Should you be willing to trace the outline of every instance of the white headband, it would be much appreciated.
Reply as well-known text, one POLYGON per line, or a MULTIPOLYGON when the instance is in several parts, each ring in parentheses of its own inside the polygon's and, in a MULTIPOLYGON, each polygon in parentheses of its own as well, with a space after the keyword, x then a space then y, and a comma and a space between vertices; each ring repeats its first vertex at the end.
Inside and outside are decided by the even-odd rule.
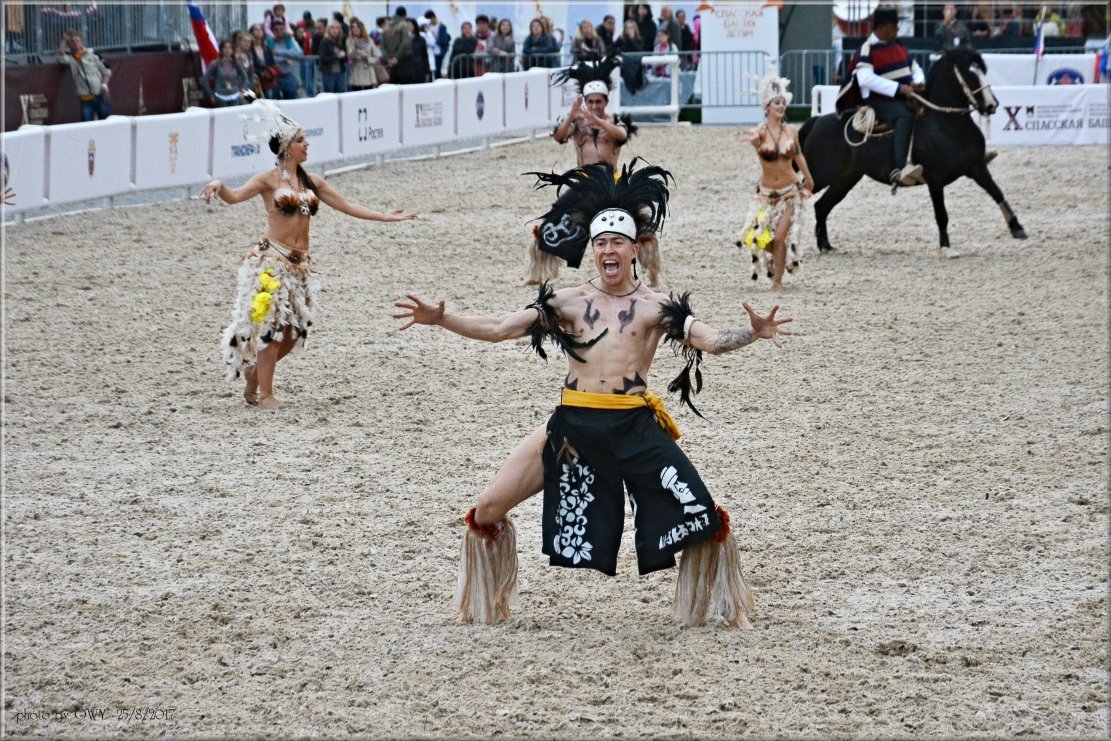
POLYGON ((604 96, 608 99, 608 94, 609 90, 605 82, 597 80, 594 80, 589 82, 583 87, 582 92, 584 98, 592 94, 600 94, 604 96))
POLYGON ((613 208, 604 210, 595 216, 590 225, 590 239, 593 240, 602 234, 611 233, 623 235, 635 242, 637 230, 636 224, 631 213, 622 209, 613 208))

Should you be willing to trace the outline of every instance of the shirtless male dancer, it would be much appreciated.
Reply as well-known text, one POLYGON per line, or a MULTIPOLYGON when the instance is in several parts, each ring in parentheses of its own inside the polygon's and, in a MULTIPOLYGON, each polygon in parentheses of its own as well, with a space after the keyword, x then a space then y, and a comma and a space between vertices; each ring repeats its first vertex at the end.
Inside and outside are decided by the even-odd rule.
POLYGON ((595 569, 614 575, 624 516, 622 485, 627 488, 634 515, 639 573, 674 567, 674 553, 684 551, 676 592, 675 612, 688 624, 700 625, 717 616, 733 627, 748 628, 752 599, 740 569, 739 556, 726 511, 715 504, 693 465, 675 443, 680 433, 658 397, 648 391, 649 370, 661 339, 682 350, 688 365, 672 385, 689 403, 690 373, 705 351, 714 355, 735 350, 764 337, 777 345, 790 318, 776 319, 777 305, 764 317, 743 303, 752 326, 717 330, 695 318, 686 293, 677 300, 646 288, 631 270, 640 249, 636 234, 662 225, 667 200, 666 171, 652 166, 635 172, 627 166, 616 183, 610 163, 596 163, 553 178, 563 192, 544 220, 567 218, 591 246, 598 275, 582 285, 554 291, 544 284, 536 303, 503 316, 468 316, 446 312, 444 301, 428 303, 414 295, 396 303, 405 330, 415 324, 434 325, 471 339, 498 342, 530 336, 540 355, 543 339, 553 339, 567 356, 568 368, 560 403, 549 421, 521 440, 468 514, 455 601, 458 620, 494 623, 507 619, 517 583, 515 528, 507 512, 543 489, 543 550, 552 565, 595 569))

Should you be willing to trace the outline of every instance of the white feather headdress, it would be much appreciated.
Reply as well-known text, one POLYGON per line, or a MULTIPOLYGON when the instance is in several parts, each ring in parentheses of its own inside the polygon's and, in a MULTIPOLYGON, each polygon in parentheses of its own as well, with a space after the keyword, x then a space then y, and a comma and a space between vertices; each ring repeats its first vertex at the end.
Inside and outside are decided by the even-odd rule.
POLYGON ((262 123, 264 131, 246 135, 246 140, 253 143, 264 142, 268 145, 269 141, 276 136, 279 141, 279 154, 286 149, 301 129, 300 125, 285 115, 275 103, 267 99, 258 99, 250 106, 251 114, 244 114, 239 117, 243 120, 249 122, 262 123))
POLYGON ((786 104, 790 104, 793 94, 787 90, 790 83, 790 79, 778 76, 776 66, 774 62, 768 64, 768 71, 766 75, 760 82, 759 93, 760 103, 765 109, 771 101, 779 97, 784 98, 786 104))

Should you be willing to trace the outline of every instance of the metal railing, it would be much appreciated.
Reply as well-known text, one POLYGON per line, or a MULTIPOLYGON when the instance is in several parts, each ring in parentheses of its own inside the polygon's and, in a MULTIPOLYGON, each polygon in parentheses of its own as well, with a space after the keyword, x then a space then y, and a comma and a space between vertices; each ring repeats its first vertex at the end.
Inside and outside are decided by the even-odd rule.
MULTIPOLYGON (((81 34, 84 44, 98 53, 170 50, 194 44, 194 36, 186 5, 182 1, 156 0, 142 3, 102 2, 8 5, 3 8, 5 61, 10 64, 48 63, 53 61, 64 31, 74 29, 81 34)), ((201 3, 200 7, 215 35, 220 39, 228 38, 234 30, 246 30, 250 24, 248 4, 201 3)))

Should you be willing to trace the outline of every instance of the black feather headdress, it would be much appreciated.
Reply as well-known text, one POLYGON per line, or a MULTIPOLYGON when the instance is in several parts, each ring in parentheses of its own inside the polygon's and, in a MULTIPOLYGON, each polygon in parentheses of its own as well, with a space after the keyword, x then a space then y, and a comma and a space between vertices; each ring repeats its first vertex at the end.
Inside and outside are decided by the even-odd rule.
POLYGON ((600 59, 579 61, 553 74, 552 79, 554 85, 561 85, 572 80, 577 84, 580 94, 589 82, 598 81, 605 83, 608 92, 613 86, 612 75, 613 71, 620 68, 622 60, 619 50, 613 49, 600 59))
POLYGON ((619 173, 607 162, 599 162, 570 170, 563 174, 536 172, 524 173, 537 176, 536 188, 557 186, 557 198, 549 211, 542 216, 539 234, 539 249, 565 259, 570 267, 578 267, 590 240, 590 224, 596 215, 607 209, 621 209, 633 215, 637 235, 660 233, 666 216, 669 194, 668 181, 673 179, 670 172, 658 166, 647 165, 637 168, 642 159, 638 157, 622 167, 619 173))

